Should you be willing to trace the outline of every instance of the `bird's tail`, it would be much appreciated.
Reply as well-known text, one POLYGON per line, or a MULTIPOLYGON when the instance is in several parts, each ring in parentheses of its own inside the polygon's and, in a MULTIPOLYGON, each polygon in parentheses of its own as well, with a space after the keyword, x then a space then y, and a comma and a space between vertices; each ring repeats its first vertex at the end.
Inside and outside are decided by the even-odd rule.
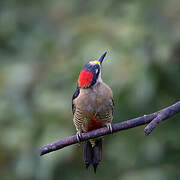
POLYGON ((98 165, 102 159, 102 139, 95 139, 97 140, 93 140, 94 142, 92 146, 92 143, 89 141, 85 142, 84 149, 84 160, 86 167, 87 169, 91 163, 92 164, 94 169, 95 174, 96 172, 96 170, 98 165))

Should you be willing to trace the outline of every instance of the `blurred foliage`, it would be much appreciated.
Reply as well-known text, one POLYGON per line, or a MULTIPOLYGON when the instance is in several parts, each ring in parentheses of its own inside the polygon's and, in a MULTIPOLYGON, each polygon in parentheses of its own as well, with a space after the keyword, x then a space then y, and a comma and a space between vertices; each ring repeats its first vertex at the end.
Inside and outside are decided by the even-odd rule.
POLYGON ((145 137, 143 133, 143 127, 121 132, 105 138, 104 143, 103 160, 96 175, 85 170, 82 159, 82 149, 75 145, 42 157, 38 156, 40 146, 76 133, 72 122, 71 103, 71 97, 75 88, 79 72, 83 65, 89 61, 100 56, 107 49, 108 55, 103 64, 103 79, 113 90, 115 102, 114 122, 118 122, 153 112, 172 104, 179 100, 180 90, 180 0, 156 0, 149 1, 145 0, 125 1, 113 0, 109 1, 59 0, 48 1, 48 0, 31 1, 19 0, 0 0, 0 148, 0 177, 4 180, 28 180, 73 179, 100 179, 139 180, 143 179, 152 180, 177 180, 180 176, 180 135, 179 131, 180 123, 180 114, 157 127, 150 137, 145 137))

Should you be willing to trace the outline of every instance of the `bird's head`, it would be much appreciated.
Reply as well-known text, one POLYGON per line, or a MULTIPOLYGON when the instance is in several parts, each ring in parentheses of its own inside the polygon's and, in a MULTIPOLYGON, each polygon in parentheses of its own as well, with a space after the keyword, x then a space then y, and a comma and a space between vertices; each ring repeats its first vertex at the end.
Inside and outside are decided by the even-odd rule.
POLYGON ((94 85, 98 82, 102 81, 101 78, 101 65, 105 56, 106 56, 107 52, 106 52, 97 60, 91 61, 86 64, 81 71, 79 75, 78 82, 78 86, 82 88, 88 88, 94 85))

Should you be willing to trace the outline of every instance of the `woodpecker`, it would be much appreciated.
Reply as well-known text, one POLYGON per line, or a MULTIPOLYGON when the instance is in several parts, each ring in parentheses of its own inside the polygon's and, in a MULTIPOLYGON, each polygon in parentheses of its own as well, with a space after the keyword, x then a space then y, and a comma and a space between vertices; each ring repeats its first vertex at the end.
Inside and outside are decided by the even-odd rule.
MULTIPOLYGON (((112 133, 112 128, 111 123, 113 119, 113 105, 114 107, 112 91, 109 86, 105 84, 102 80, 101 75, 102 62, 107 53, 106 51, 99 59, 92 61, 88 62, 81 70, 79 75, 77 87, 73 95, 72 100, 72 109, 74 117, 73 121, 77 131, 77 138, 80 143, 81 134, 93 130, 106 126, 112 133)), ((95 174, 98 165, 102 159, 102 138, 98 138, 96 139, 92 139, 85 142, 84 147, 84 162, 87 168, 92 164, 95 174)))

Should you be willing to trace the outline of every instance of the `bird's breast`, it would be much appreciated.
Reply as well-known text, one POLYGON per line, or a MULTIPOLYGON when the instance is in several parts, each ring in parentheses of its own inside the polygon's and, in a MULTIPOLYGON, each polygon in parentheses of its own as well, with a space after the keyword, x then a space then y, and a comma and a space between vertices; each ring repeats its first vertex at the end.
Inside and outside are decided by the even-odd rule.
POLYGON ((81 89, 80 92, 79 96, 76 101, 76 105, 79 106, 80 109, 83 109, 92 112, 98 112, 103 111, 109 106, 111 98, 112 98, 112 93, 109 87, 108 87, 102 83, 98 83, 100 84, 92 88, 85 89, 81 89))
POLYGON ((76 109, 76 113, 80 112, 79 113, 79 117, 81 117, 83 122, 83 131, 87 132, 88 131, 100 128, 104 126, 109 119, 111 119, 109 115, 113 114, 112 113, 112 93, 110 89, 110 88, 105 85, 100 85, 93 88, 84 89, 80 89, 80 93, 77 99, 75 99, 76 109))

